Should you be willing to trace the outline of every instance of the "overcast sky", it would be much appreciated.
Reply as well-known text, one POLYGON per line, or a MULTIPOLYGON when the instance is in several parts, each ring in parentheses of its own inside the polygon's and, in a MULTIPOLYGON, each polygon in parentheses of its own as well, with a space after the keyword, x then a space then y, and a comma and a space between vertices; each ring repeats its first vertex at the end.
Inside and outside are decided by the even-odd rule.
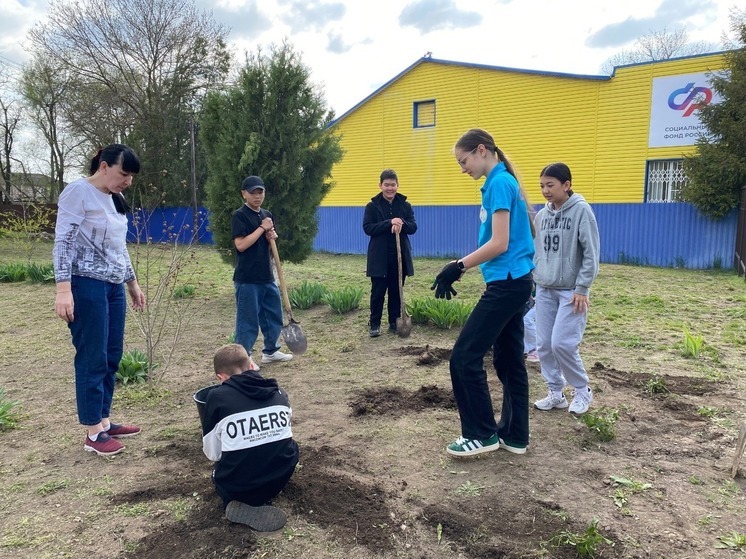
MULTIPOLYGON (((433 58, 508 67, 579 74, 599 74, 602 61, 623 49, 631 47, 636 38, 653 30, 685 28, 691 41, 708 41, 720 46, 722 33, 729 31, 728 12, 737 2, 724 0, 482 0, 478 2, 453 0, 196 0, 198 6, 213 13, 215 19, 230 28, 229 40, 238 60, 243 60, 243 53, 287 40, 301 53, 303 62, 311 69, 312 80, 322 86, 328 105, 341 115, 428 52, 432 53, 433 58)), ((27 56, 23 44, 32 25, 44 18, 48 2, 44 0, 0 0, 0 68, 25 63, 27 56)))

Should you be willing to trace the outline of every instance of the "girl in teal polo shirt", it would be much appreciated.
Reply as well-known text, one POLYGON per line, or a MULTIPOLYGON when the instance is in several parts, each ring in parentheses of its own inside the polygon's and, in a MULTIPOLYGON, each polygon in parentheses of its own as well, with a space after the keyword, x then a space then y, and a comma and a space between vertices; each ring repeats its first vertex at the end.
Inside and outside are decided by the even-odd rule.
POLYGON ((454 153, 462 172, 476 180, 487 177, 481 189, 480 231, 477 250, 446 265, 438 275, 433 286, 437 298, 449 298, 456 293, 452 286, 467 269, 479 266, 486 283, 486 289, 463 328, 454 346, 450 361, 450 371, 453 388, 460 415, 462 436, 447 446, 447 453, 458 456, 469 456, 503 448, 517 454, 524 454, 529 441, 528 414, 529 388, 523 353, 523 312, 532 290, 532 276, 534 249, 532 223, 528 203, 511 164, 486 130, 472 129, 465 133, 454 146, 454 153), (493 364, 503 387, 503 401, 500 421, 496 423, 483 362, 484 357, 491 347, 494 351, 493 364))

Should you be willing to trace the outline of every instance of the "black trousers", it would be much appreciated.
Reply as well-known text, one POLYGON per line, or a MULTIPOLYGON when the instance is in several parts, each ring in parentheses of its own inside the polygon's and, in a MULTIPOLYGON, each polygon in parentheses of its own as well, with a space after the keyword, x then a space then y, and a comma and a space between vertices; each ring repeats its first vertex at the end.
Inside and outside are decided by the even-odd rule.
MULTIPOLYGON (((227 507, 228 503, 233 500, 239 501, 247 504, 251 506, 260 506, 264 505, 270 500, 277 496, 285 487, 294 473, 293 469, 286 475, 271 481, 255 491, 249 493, 245 492, 230 492, 225 488, 215 484, 216 491, 223 501, 224 507, 227 507)), ((214 481, 214 470, 213 472, 213 483, 214 481)))
MULTIPOLYGON (((390 325, 395 325, 401 313, 401 300, 399 291, 398 264, 395 260, 393 267, 389 264, 387 277, 371 277, 370 316, 370 327, 380 326, 382 319, 384 302, 387 291, 388 293, 388 304, 387 308, 388 316, 388 321, 390 325)), ((403 284, 406 276, 402 276, 402 282, 403 284)))
POLYGON ((523 310, 532 290, 532 275, 528 274, 520 278, 490 282, 464 326, 453 348, 450 363, 450 371, 453 388, 460 415, 462 436, 471 439, 486 439, 497 433, 501 438, 517 444, 529 444, 529 383, 523 355, 523 310), (493 347, 493 364, 503 388, 501 419, 496 423, 483 360, 489 348, 493 347))

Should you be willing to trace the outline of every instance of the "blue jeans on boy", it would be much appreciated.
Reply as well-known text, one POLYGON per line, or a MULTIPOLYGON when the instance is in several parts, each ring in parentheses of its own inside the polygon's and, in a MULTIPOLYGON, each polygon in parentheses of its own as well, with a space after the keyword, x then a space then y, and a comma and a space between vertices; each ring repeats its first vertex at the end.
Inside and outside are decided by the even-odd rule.
POLYGON ((529 383, 523 355, 523 312, 533 287, 531 273, 519 278, 489 282, 484 293, 471 313, 454 346, 450 361, 450 373, 461 422, 462 436, 469 439, 487 439, 497 434, 504 439, 518 445, 527 445, 529 441, 529 383), (484 357, 491 346, 493 350, 493 364, 503 388, 503 397, 500 423, 496 423, 484 365, 484 357))
POLYGON ((236 302, 236 312, 235 343, 242 345, 250 355, 257 339, 260 327, 264 338, 263 353, 270 355, 278 351, 280 347, 277 343, 281 334, 282 322, 282 309, 279 289, 275 283, 252 284, 234 282, 236 302))
POLYGON ((126 309, 126 297, 124 284, 115 284, 86 277, 73 275, 71 279, 71 288, 74 304, 74 320, 68 325, 72 335, 72 341, 76 351, 74 360, 77 408, 79 421, 83 425, 96 425, 103 419, 109 417, 118 367, 122 356, 126 309))

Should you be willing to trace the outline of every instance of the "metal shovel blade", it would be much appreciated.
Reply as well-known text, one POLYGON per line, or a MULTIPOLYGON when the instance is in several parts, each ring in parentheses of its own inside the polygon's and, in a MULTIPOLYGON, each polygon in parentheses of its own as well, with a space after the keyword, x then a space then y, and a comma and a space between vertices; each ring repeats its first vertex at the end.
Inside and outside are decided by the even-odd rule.
POLYGON ((397 318, 396 322, 397 334, 400 338, 406 338, 410 336, 412 329, 412 318, 404 313, 401 317, 397 318))
POLYGON ((299 323, 293 320, 289 324, 283 327, 281 330, 282 335, 287 346, 294 355, 302 355, 307 349, 307 341, 305 336, 299 323))

